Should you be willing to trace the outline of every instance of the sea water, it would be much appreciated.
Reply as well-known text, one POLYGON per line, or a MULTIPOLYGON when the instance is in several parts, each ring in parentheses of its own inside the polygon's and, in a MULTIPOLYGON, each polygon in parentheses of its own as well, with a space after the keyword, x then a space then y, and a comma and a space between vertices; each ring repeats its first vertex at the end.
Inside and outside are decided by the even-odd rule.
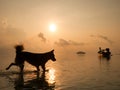
POLYGON ((109 60, 105 58, 99 57, 98 54, 89 54, 85 53, 87 54, 81 55, 74 54, 67 56, 57 55, 57 57, 55 58, 58 60, 54 62, 50 61, 46 64, 46 69, 47 69, 45 73, 43 73, 41 68, 40 67, 41 71, 40 72, 36 72, 33 70, 37 70, 34 67, 27 63, 25 63, 25 68, 23 73, 19 73, 19 68, 15 67, 11 67, 10 70, 6 71, 5 69, 8 65, 11 62, 7 62, 4 59, 0 65, 1 66, 0 71, 0 90, 120 90, 120 55, 113 55, 109 60))

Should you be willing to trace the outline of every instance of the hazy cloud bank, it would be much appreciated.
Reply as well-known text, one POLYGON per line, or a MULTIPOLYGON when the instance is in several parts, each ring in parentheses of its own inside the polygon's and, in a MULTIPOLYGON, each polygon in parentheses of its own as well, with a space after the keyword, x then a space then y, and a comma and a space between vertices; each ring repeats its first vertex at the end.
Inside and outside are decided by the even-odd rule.
POLYGON ((11 48, 14 48, 14 45, 19 42, 23 40, 24 40, 25 36, 25 32, 22 30, 15 27, 13 27, 8 23, 7 19, 0 19, 0 53, 1 55, 5 55, 7 52, 11 50, 11 48))
POLYGON ((1 44, 10 44, 10 43, 15 43, 16 42, 16 43, 23 40, 25 38, 25 32, 23 30, 19 29, 18 28, 14 27, 11 26, 8 22, 7 19, 4 19, 0 21, 0 42, 1 44), (2 43, 1 42, 2 42, 2 43))
POLYGON ((74 42, 76 41, 68 40, 68 41, 64 39, 60 39, 54 43, 59 46, 68 46, 72 45, 75 46, 79 46, 84 45, 84 43, 74 42))
POLYGON ((108 38, 107 36, 99 35, 90 35, 90 37, 103 39, 104 40, 110 44, 113 44, 113 41, 108 38))

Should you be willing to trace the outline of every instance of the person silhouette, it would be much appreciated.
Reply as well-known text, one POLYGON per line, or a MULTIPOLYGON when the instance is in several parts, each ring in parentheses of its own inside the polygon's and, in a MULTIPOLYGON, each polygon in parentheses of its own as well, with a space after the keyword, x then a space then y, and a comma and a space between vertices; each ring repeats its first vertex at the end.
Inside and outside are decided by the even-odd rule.
POLYGON ((108 56, 112 55, 111 54, 110 50, 111 49, 107 48, 106 49, 105 55, 108 56))

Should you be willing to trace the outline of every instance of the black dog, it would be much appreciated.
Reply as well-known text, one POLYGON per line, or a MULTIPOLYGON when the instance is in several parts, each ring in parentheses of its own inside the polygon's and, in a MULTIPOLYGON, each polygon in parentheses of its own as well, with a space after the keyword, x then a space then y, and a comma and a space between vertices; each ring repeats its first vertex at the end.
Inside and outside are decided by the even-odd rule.
POLYGON ((54 50, 50 51, 51 52, 41 53, 35 53, 27 52, 23 51, 24 49, 23 45, 17 45, 15 46, 16 52, 15 63, 11 63, 6 69, 7 71, 11 66, 16 65, 14 66, 19 66, 22 73, 24 66, 24 61, 26 61, 31 64, 37 68, 37 71, 40 71, 39 66, 41 66, 44 72, 45 70, 45 66, 46 62, 50 59, 53 61, 56 61, 54 53, 54 50))

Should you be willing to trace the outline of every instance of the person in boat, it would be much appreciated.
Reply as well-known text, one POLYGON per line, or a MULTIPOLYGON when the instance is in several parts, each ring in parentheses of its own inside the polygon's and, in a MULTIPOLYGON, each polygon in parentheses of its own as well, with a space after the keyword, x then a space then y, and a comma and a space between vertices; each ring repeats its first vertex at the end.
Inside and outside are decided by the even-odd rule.
POLYGON ((104 51, 103 56, 107 57, 111 56, 111 53, 109 48, 106 48, 105 53, 104 51))
POLYGON ((101 54, 105 53, 105 50, 103 48, 102 50, 100 46, 99 49, 98 53, 101 54))
POLYGON ((101 54, 103 55, 101 56, 107 57, 111 56, 111 53, 109 48, 104 49, 102 50, 100 46, 99 49, 98 53, 101 54))

